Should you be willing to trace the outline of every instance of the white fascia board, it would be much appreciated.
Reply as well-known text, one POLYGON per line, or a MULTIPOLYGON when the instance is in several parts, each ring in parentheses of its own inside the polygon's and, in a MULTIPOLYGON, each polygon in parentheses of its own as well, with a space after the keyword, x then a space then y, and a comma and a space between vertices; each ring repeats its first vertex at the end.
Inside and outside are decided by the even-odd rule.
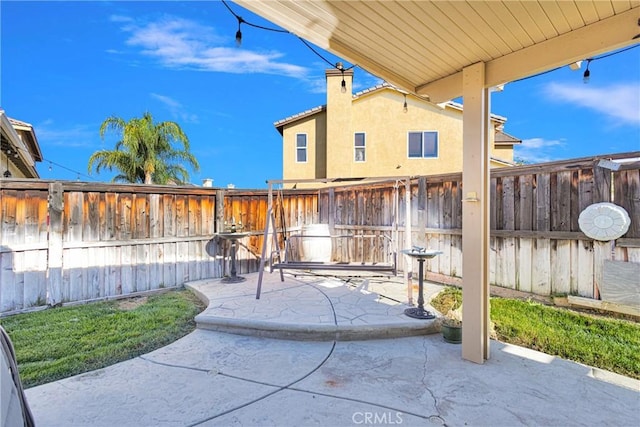
POLYGON ((0 110, 0 125, 4 134, 7 136, 10 143, 19 155, 23 162, 29 167, 35 170, 35 162, 31 155, 29 151, 11 123, 8 118, 4 110, 0 110))

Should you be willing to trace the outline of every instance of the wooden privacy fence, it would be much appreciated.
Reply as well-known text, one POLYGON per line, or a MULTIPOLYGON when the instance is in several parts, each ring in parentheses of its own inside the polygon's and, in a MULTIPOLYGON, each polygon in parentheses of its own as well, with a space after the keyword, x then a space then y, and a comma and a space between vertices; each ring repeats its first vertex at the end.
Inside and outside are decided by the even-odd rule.
MULTIPOLYGON (((13 179, 0 181, 0 313, 10 313, 63 303, 112 298, 179 286, 187 281, 223 277, 229 270, 228 241, 214 239, 215 231, 223 231, 225 222, 234 219, 252 233, 240 242, 237 255, 237 274, 257 271, 266 211, 267 191, 241 191, 194 187, 127 185, 13 179)), ((298 192, 287 197, 292 209, 288 221, 298 221, 307 214, 312 221, 311 207, 296 214, 309 199, 317 200, 316 192, 298 192)))
MULTIPOLYGON (((11 179, 0 181, 0 313, 18 312, 41 306, 122 296, 168 287, 177 287, 190 280, 224 277, 228 270, 228 252, 224 242, 214 239, 215 232, 224 230, 224 221, 239 221, 251 235, 241 240, 238 255, 238 274, 254 272, 258 269, 267 209, 267 191, 164 186, 122 185, 11 179)), ((491 174, 491 284, 545 295, 563 293, 596 298, 605 259, 640 263, 640 161, 624 164, 616 172, 597 166, 599 157, 495 170, 491 174), (596 242, 579 231, 578 215, 586 206, 608 200, 625 208, 633 220, 627 234, 614 242, 596 242)), ((394 247, 405 248, 407 209, 410 209, 412 243, 444 251, 425 265, 427 278, 445 283, 460 283, 462 267, 462 174, 411 178, 408 192, 402 182, 389 181, 363 185, 337 186, 311 190, 283 190, 274 197, 275 219, 280 241, 306 224, 326 223, 335 234, 364 237, 334 241, 334 261, 390 262, 394 247)), ((640 152, 601 156, 610 159, 640 157, 640 152)), ((404 257, 398 257, 398 269, 405 270, 404 257)))
MULTIPOLYGON (((603 265, 606 260, 640 263, 640 151, 527 166, 491 170, 490 284, 542 295, 567 294, 597 299, 599 286, 603 277, 603 265), (579 214, 586 207, 597 202, 612 202, 625 208, 631 219, 630 228, 623 238, 610 242, 595 241, 581 233, 578 223, 579 214), (622 163, 618 172, 597 166, 601 159, 636 159, 628 163, 622 163)), ((411 231, 413 244, 439 250, 444 253, 425 263, 426 277, 437 282, 461 284, 462 264, 462 205, 463 183, 461 174, 419 177, 413 180, 410 189, 411 205, 406 204, 407 195, 403 185, 399 186, 398 220, 400 224, 398 241, 401 249, 405 238, 407 205, 411 210, 411 231)), ((376 186, 354 186, 323 189, 320 193, 320 219, 344 233, 392 233, 392 187, 389 183, 376 186)), ((399 268, 404 269, 405 258, 400 257, 399 268)))
MULTIPOLYGON (((601 156, 607 159, 636 158, 631 162, 622 164, 617 172, 598 166, 599 157, 501 169, 491 171, 490 283, 495 285, 543 295, 568 294, 598 299, 598 287, 602 280, 604 261, 609 260, 640 263, 640 152, 601 156), (600 202, 613 202, 625 208, 631 219, 631 226, 623 238, 610 242, 594 241, 583 234, 578 225, 579 213, 588 206, 600 202)), ((406 204, 407 193, 400 184, 398 220, 400 224, 398 241, 401 248, 406 230, 406 207, 410 206, 412 243, 444 252, 426 263, 427 278, 444 283, 461 284, 463 250, 462 245, 462 174, 421 177, 411 181, 411 205, 406 204)), ((378 187, 369 185, 332 188, 320 191, 320 219, 347 233, 390 232, 392 209, 391 199, 392 187, 388 184, 378 187)), ((399 269, 404 269, 404 258, 399 264, 399 269)))

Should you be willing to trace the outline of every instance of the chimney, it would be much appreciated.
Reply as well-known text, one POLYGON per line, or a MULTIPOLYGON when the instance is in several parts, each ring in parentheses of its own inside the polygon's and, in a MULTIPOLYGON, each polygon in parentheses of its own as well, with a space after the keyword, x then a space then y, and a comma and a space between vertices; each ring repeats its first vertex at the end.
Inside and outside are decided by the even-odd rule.
MULTIPOLYGON (((327 120, 326 131, 326 178, 338 178, 343 176, 345 169, 350 169, 351 165, 350 160, 353 156, 353 132, 351 124, 352 110, 352 93, 353 69, 343 70, 334 68, 326 70, 327 91, 326 116, 327 120)), ((340 62, 337 67, 342 67, 340 62)))

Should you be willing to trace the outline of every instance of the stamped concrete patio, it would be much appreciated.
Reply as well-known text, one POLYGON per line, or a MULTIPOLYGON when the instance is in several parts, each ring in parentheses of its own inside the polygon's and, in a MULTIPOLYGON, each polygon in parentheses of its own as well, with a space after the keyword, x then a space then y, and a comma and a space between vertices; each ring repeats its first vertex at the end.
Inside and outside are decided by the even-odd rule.
MULTIPOLYGON (((120 364, 27 390, 27 396, 39 426, 264 426, 441 425, 496 426, 539 425, 543 426, 602 425, 631 426, 640 423, 640 385, 637 381, 519 347, 492 341, 492 357, 482 366, 460 359, 460 346, 443 342, 435 322, 404 318, 406 291, 400 281, 381 278, 338 279, 327 276, 286 276, 283 283, 275 273, 266 275, 261 300, 255 300, 257 274, 246 275, 248 281, 228 285, 216 280, 194 282, 187 285, 209 300, 209 307, 196 318, 199 329, 171 345, 120 364)), ((437 291, 437 285, 427 285, 427 295, 437 291)))

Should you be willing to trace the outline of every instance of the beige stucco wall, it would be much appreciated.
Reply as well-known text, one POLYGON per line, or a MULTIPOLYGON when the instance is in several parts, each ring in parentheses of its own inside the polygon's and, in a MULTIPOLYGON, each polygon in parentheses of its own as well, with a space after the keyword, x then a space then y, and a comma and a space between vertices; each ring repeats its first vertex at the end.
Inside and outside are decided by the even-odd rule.
POLYGON ((462 129, 460 115, 448 110, 442 110, 437 106, 425 103, 414 102, 411 97, 407 97, 408 111, 403 113, 404 96, 400 93, 389 90, 384 91, 357 99, 353 105, 353 122, 358 124, 357 129, 352 129, 351 136, 352 141, 354 131, 362 131, 366 133, 366 161, 359 163, 353 161, 353 148, 349 159, 352 166, 351 171, 357 176, 412 175, 422 175, 452 172, 461 170, 462 162, 462 129), (408 131, 438 131, 438 158, 417 158, 408 157, 408 131))
POLYGON ((293 126, 284 128, 283 135, 283 179, 309 179, 324 178, 326 173, 326 123, 326 112, 320 112, 311 117, 299 121, 293 126), (296 135, 302 133, 307 134, 307 163, 301 163, 296 161, 296 135))
MULTIPOLYGON (((327 112, 320 112, 284 127, 283 144, 283 179, 331 178, 424 175, 460 172, 462 168, 462 111, 452 108, 443 108, 407 94, 408 112, 403 112, 404 95, 392 89, 384 89, 361 95, 353 101, 350 94, 351 80, 346 78, 348 90, 346 94, 340 92, 341 75, 333 75, 328 79, 327 112), (438 131, 438 158, 408 158, 408 131, 438 131), (307 164, 295 162, 296 137, 297 133, 307 133, 309 155, 307 164), (354 152, 354 136, 356 132, 365 132, 366 158, 365 162, 356 162, 354 152), (326 157, 326 176, 324 166, 325 140, 327 144, 326 157)), ((491 132, 491 156, 508 161, 513 161, 513 147, 493 146, 494 132, 491 132)), ((505 165, 492 162, 491 167, 501 167, 505 165)), ((491 122, 495 127, 498 122, 491 122)))
POLYGON ((351 168, 353 164, 353 127, 356 123, 354 115, 352 88, 353 71, 342 73, 337 70, 326 70, 327 90, 326 118, 327 122, 326 177, 331 178, 354 176, 351 168), (344 78, 346 86, 346 92, 341 92, 341 85, 344 78))

